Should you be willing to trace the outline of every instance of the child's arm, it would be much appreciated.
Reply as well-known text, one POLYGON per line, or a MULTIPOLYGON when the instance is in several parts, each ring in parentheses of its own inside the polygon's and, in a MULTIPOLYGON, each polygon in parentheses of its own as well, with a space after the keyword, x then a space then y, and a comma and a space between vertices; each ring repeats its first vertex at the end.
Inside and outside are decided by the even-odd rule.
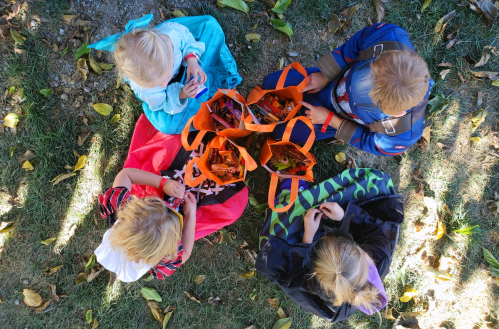
POLYGON ((316 209, 310 209, 306 214, 304 217, 304 231, 302 243, 306 244, 310 244, 313 242, 313 238, 318 229, 320 225, 320 221, 323 215, 320 210, 316 209), (317 217, 315 216, 319 214, 317 217))
MULTIPOLYGON (((114 187, 122 186, 127 188, 130 192, 132 188, 132 184, 139 185, 145 185, 154 187, 159 188, 160 183, 163 177, 159 175, 138 169, 132 168, 126 168, 119 172, 114 181, 113 186, 114 187)), ((168 195, 178 198, 184 198, 185 187, 184 185, 174 180, 168 179, 163 187, 163 191, 168 195)))
POLYGON ((197 211, 196 198, 189 192, 185 194, 184 201, 184 216, 182 236, 183 253, 182 260, 183 265, 189 258, 192 252, 194 244, 195 233, 196 219, 196 209, 197 211))

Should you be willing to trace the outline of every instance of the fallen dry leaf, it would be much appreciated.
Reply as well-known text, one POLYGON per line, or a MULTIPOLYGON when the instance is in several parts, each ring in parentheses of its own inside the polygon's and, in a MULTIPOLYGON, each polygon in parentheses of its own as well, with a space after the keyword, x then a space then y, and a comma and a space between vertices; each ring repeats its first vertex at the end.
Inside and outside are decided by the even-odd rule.
POLYGON ((243 242, 239 247, 240 248, 244 248, 248 246, 249 245, 244 239, 243 242))
POLYGON ((210 304, 214 305, 221 306, 223 303, 219 297, 209 297, 207 302, 210 304))
POLYGON ((430 149, 431 131, 431 127, 425 127, 423 131, 422 138, 422 143, 424 147, 428 150, 430 149))
POLYGON ((84 272, 81 273, 80 273, 76 276, 75 280, 76 284, 80 284, 87 281, 87 278, 88 274, 84 272))
POLYGON ((440 272, 431 266, 425 266, 425 268, 427 271, 427 273, 434 277, 436 280, 444 282, 450 281, 452 280, 452 276, 449 274, 444 272, 440 272))
POLYGON ((453 10, 446 15, 441 18, 437 23, 434 29, 435 33, 442 35, 446 26, 451 19, 456 15, 456 10, 453 10))
POLYGON ((271 307, 277 307, 278 305, 278 298, 268 298, 267 300, 269 303, 271 307))
POLYGON ((162 315, 162 311, 161 307, 158 302, 154 301, 149 301, 147 305, 148 305, 154 318, 159 322, 162 323, 164 319, 164 316, 162 315))
POLYGON ((36 307, 40 306, 43 302, 43 300, 41 296, 37 293, 30 289, 24 289, 23 291, 24 299, 24 303, 28 306, 32 307, 36 307))
POLYGON ((446 62, 442 62, 442 63, 437 64, 437 66, 444 67, 450 67, 454 66, 450 63, 446 62))
POLYGON ((194 282, 198 285, 205 281, 206 277, 205 275, 198 275, 194 280, 194 282))
POLYGON ((246 34, 245 37, 247 41, 252 41, 256 43, 260 41, 261 39, 261 35, 257 33, 248 33, 250 34, 246 34))
POLYGON ((334 33, 338 31, 341 27, 341 22, 338 16, 334 14, 333 13, 331 20, 328 22, 327 27, 330 33, 334 33))
POLYGON ((56 290, 56 285, 52 284, 49 284, 50 289, 51 293, 51 300, 56 301, 54 302, 58 302, 60 301, 60 297, 57 295, 56 290))
POLYGON ((491 80, 498 80, 499 78, 499 72, 489 71, 471 71, 472 74, 477 77, 483 78, 487 78, 491 80))
POLYGON ((449 49, 458 44, 462 42, 461 41, 457 39, 455 39, 451 40, 446 46, 446 49, 449 49))
POLYGON ((35 309, 36 312, 40 312, 46 309, 50 304, 50 303, 54 302, 51 300, 49 300, 42 305, 36 308, 35 309))
POLYGON ((282 318, 286 318, 286 315, 283 309, 279 307, 278 311, 277 309, 277 314, 279 318, 284 319, 282 318))
POLYGON ((87 138, 88 138, 91 132, 90 131, 86 133, 81 133, 78 137, 78 146, 82 146, 87 138))
POLYGON ((404 303, 408 302, 414 297, 418 295, 418 291, 417 290, 412 288, 408 288, 404 293, 402 297, 400 297, 400 301, 404 302, 404 303))
POLYGON ((497 17, 498 13, 498 8, 492 1, 488 0, 484 0, 480 1, 475 1, 469 6, 473 5, 477 7, 479 9, 489 28, 492 28, 492 26, 497 17))
POLYGON ((388 320, 393 320, 397 319, 392 315, 393 308, 391 308, 385 307, 382 312, 382 317, 388 320))
POLYGON ((255 251, 254 250, 250 250, 246 249, 244 251, 245 262, 252 267, 254 267, 256 262, 257 255, 255 251))
POLYGON ((91 269, 91 273, 89 274, 87 278, 87 282, 90 282, 98 276, 100 272, 103 272, 101 271, 96 271, 93 269, 91 269))
POLYGON ((451 69, 448 69, 441 71, 440 74, 440 76, 443 81, 449 72, 450 74, 451 69))
POLYGON ((350 17, 354 15, 362 6, 362 3, 358 3, 354 5, 350 7, 349 7, 343 11, 338 14, 339 15, 345 17, 350 17))
POLYGON ((13 221, 11 222, 1 222, 0 225, 0 233, 2 234, 7 233, 13 230, 17 227, 17 221, 13 221))
POLYGON ((485 121, 485 117, 489 114, 488 111, 481 109, 478 110, 474 112, 471 120, 472 122, 472 132, 475 132, 479 125, 485 121))
POLYGON ((58 238, 55 237, 51 238, 44 240, 39 243, 41 243, 48 246, 49 245, 53 243, 53 242, 58 238))
POLYGON ((374 5, 376 10, 377 16, 377 23, 381 22, 384 17, 385 13, 385 9, 384 4, 382 1, 383 0, 374 0, 374 5))
POLYGON ((167 313, 172 311, 176 309, 176 306, 167 306, 163 312, 163 313, 167 313))
POLYGON ((197 297, 191 294, 186 291, 184 291, 184 294, 190 299, 200 304, 201 304, 201 300, 197 297))
POLYGON ((49 276, 55 273, 60 270, 63 266, 64 265, 61 265, 57 266, 53 268, 45 268, 47 269, 43 272, 48 276, 49 276))
MULTIPOLYGON (((61 174, 55 177, 51 182, 53 182, 53 186, 57 185, 60 182, 77 174, 73 172, 74 173, 61 174)), ((72 170, 74 170, 74 167, 68 167, 72 170)))
POLYGON ((478 63, 475 64, 474 68, 476 68, 485 65, 489 60, 492 56, 496 56, 499 55, 499 54, 495 47, 489 46, 485 46, 482 51, 482 54, 480 59, 478 63))
POLYGON ((114 285, 114 281, 115 282, 117 278, 117 274, 113 272, 110 271, 110 278, 108 284, 108 286, 110 286, 114 285))
POLYGON ((31 160, 35 155, 29 150, 28 150, 18 159, 20 163, 31 160))
POLYGON ((256 270, 250 272, 249 273, 239 274, 239 277, 246 279, 250 279, 254 277, 256 274, 256 270))
POLYGON ((28 161, 25 161, 22 166, 22 169, 25 169, 25 171, 29 171, 34 170, 34 168, 32 164, 28 161))
POLYGON ((78 160, 76 166, 75 164, 75 168, 73 172, 77 171, 83 168, 85 164, 86 160, 86 155, 81 155, 83 156, 80 156, 78 160))

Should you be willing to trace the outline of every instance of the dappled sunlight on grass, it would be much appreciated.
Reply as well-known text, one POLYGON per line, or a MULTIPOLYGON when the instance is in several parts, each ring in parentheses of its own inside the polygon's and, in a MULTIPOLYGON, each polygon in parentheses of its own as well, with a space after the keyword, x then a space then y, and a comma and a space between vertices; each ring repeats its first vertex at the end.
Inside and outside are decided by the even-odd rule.
POLYGON ((102 138, 99 134, 95 134, 92 138, 91 143, 84 168, 80 170, 78 183, 75 188, 71 202, 67 211, 66 217, 63 221, 58 237, 53 249, 55 253, 60 253, 74 235, 78 225, 82 223, 83 219, 86 217, 93 207, 95 201, 102 189, 102 179, 101 170, 102 152, 101 148, 102 142, 102 138))
POLYGON ((2 216, 10 211, 13 207, 11 203, 8 201, 11 201, 11 196, 6 193, 2 192, 0 192, 0 216, 2 216))
POLYGON ((123 292, 123 291, 122 287, 124 283, 122 283, 117 279, 112 286, 106 286, 106 290, 103 293, 100 306, 102 310, 103 309, 110 307, 113 303, 119 299, 123 292))

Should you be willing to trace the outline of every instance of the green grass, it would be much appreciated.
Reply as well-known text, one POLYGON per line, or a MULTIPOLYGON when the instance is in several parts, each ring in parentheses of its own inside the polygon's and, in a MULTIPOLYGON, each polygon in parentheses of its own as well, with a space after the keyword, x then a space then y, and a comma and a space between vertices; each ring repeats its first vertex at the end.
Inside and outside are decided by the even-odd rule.
MULTIPOLYGON (((75 115, 62 108, 58 96, 44 97, 38 90, 49 87, 50 65, 50 47, 43 43, 44 31, 59 32, 61 14, 70 13, 67 1, 34 2, 19 22, 24 27, 34 12, 48 19, 41 32, 21 31, 28 39, 23 47, 29 54, 27 64, 20 56, 4 57, 6 64, 2 91, 11 86, 24 88, 26 98, 18 112, 22 115, 17 134, 2 134, 0 140, 0 217, 2 221, 19 220, 17 230, 1 236, 0 281, 0 323, 6 328, 63 328, 90 327, 85 321, 85 311, 92 309, 102 328, 159 328, 139 291, 142 286, 155 287, 163 298, 162 306, 176 305, 168 328, 244 328, 251 325, 269 329, 277 319, 276 310, 268 304, 267 298, 279 298, 280 306, 293 320, 293 328, 355 328, 366 322, 365 328, 391 328, 394 321, 356 314, 344 323, 330 325, 300 309, 276 287, 261 275, 249 280, 241 279, 238 274, 250 272, 239 245, 245 240, 251 249, 258 250, 258 237, 263 221, 249 205, 241 218, 227 229, 238 236, 232 244, 211 244, 204 240, 196 242, 192 258, 176 274, 164 281, 117 283, 110 289, 107 285, 109 272, 103 271, 93 282, 76 285, 74 279, 84 268, 84 258, 97 247, 106 228, 97 213, 97 197, 102 188, 109 186, 125 160, 134 125, 141 112, 140 102, 125 88, 114 89, 113 83, 103 94, 95 95, 99 101, 115 105, 113 114, 120 113, 122 118, 118 124, 110 125, 108 116, 88 115, 88 127, 75 115), (49 297, 49 283, 57 284, 57 293, 67 295, 47 314, 38 314, 23 305, 22 289, 28 288, 37 290, 46 301, 49 297), (53 187, 49 181, 77 162, 72 149, 88 156, 86 167, 76 175, 53 187), (24 172, 17 158, 29 149, 36 155, 31 161, 36 170, 24 172), (77 146, 77 135, 90 130, 91 134, 82 147, 77 146), (47 277, 42 271, 58 265, 64 265, 58 273, 47 277), (184 290, 204 300, 199 305, 185 297, 184 290), (206 303, 210 296, 219 297, 224 303, 220 306, 206 303), (58 241, 47 247, 38 242, 51 237, 58 237, 58 241), (193 280, 200 273, 208 278, 200 285, 196 285, 193 280), (254 289, 258 292, 254 301, 249 298, 254 289), (12 147, 16 147, 13 158, 7 152, 12 147)), ((497 325, 499 289, 491 284, 481 252, 482 245, 490 250, 499 258, 497 213, 487 208, 499 188, 499 167, 496 157, 488 155, 494 132, 499 130, 497 107, 499 95, 490 82, 474 80, 468 70, 474 66, 467 60, 478 61, 484 45, 497 46, 499 31, 496 22, 491 30, 468 7, 457 7, 458 0, 443 2, 434 1, 417 19, 422 1, 386 2, 385 22, 397 24, 407 29, 416 48, 428 63, 435 85, 433 93, 451 97, 451 107, 431 118, 432 140, 429 152, 415 145, 404 158, 375 157, 347 146, 322 141, 314 144, 313 151, 318 163, 314 170, 315 180, 319 182, 341 172, 345 167, 333 159, 340 150, 356 160, 358 166, 378 168, 390 174, 399 193, 404 195, 406 216, 390 273, 384 283, 393 312, 428 310, 427 316, 419 317, 420 327, 483 328, 488 320, 497 325), (414 176, 418 168, 423 182, 423 194, 448 205, 451 215, 441 208, 438 214, 450 230, 479 224, 482 232, 465 238, 463 242, 456 244, 446 237, 434 242, 435 219, 428 216, 414 176), (457 257, 458 261, 452 271, 456 284, 437 283, 425 273, 422 262, 415 259, 418 249, 427 247, 428 263, 437 268, 440 255, 457 257), (445 42, 436 38, 433 29, 439 18, 454 9, 458 12, 447 27, 444 36, 462 23, 458 38, 463 42, 447 51, 445 42), (491 113, 475 132, 471 133, 471 115, 476 110, 477 91, 484 92, 483 105, 491 113), (403 303, 398 300, 407 284, 420 291, 420 302, 403 303), (443 61, 455 64, 445 81, 438 78, 441 68, 436 65, 443 61), (470 144, 470 136, 482 137, 481 144, 470 144), (438 141, 452 149, 444 152, 437 146, 438 141), (456 72, 460 72, 469 82, 462 84, 456 72)), ((338 13, 356 2, 316 0, 294 0, 283 18, 293 26, 296 35, 291 39, 268 25, 265 16, 253 16, 270 8, 265 0, 250 2, 250 14, 216 6, 214 1, 191 2, 185 6, 190 15, 212 14, 221 24, 243 79, 239 90, 245 95, 275 69, 277 61, 283 56, 288 64, 296 60, 305 66, 314 66, 317 57, 328 53, 330 45, 341 44, 347 35, 365 27, 368 15, 374 22, 375 12, 371 2, 367 0, 352 20, 352 26, 341 34, 320 38, 332 13, 338 13), (262 40, 256 44, 245 40, 244 35, 252 32, 262 34, 262 40), (288 57, 288 51, 298 52, 299 57, 288 57)), ((258 200, 267 202, 269 176, 264 168, 249 173, 248 187, 258 200)), ((493 57, 481 70, 499 71, 499 61, 493 57)), ((165 1, 160 1, 156 6, 167 14, 177 8, 165 1)), ((14 48, 7 39, 2 41, 8 50, 14 48)), ((89 81, 99 81, 99 77, 89 77, 89 81)))

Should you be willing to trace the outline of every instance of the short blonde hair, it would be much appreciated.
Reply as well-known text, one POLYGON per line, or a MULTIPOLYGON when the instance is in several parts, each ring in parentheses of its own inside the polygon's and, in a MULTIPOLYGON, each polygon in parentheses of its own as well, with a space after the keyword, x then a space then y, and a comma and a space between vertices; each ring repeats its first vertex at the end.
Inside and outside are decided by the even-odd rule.
POLYGON ((327 295, 334 299, 333 306, 339 306, 346 302, 356 306, 361 306, 372 312, 382 304, 378 299, 379 292, 368 280, 368 272, 369 266, 372 262, 369 256, 358 246, 351 240, 346 237, 326 235, 318 240, 314 247, 312 258, 312 264, 314 268, 314 274, 321 287, 327 295))
POLYGON ((125 76, 142 87, 147 88, 156 87, 161 83, 160 79, 168 72, 173 70, 174 57, 173 48, 171 41, 167 42, 161 38, 160 34, 154 29, 135 29, 129 33, 122 35, 115 46, 114 57, 119 72, 121 76, 125 76))
POLYGON ((423 100, 428 88, 430 76, 427 65, 423 59, 415 53, 406 51, 387 51, 380 54, 371 64, 371 73, 373 76, 373 87, 369 95, 375 104, 379 106, 384 113, 388 115, 394 115, 410 109, 423 100))
POLYGON ((137 262, 142 261, 146 264, 153 266, 157 265, 163 257, 174 258, 177 253, 178 243, 181 239, 181 226, 179 217, 173 211, 168 208, 160 198, 153 197, 140 198, 133 196, 123 207, 119 208, 116 215, 119 220, 113 227, 110 233, 109 240, 112 248, 123 252, 128 260, 137 262))

